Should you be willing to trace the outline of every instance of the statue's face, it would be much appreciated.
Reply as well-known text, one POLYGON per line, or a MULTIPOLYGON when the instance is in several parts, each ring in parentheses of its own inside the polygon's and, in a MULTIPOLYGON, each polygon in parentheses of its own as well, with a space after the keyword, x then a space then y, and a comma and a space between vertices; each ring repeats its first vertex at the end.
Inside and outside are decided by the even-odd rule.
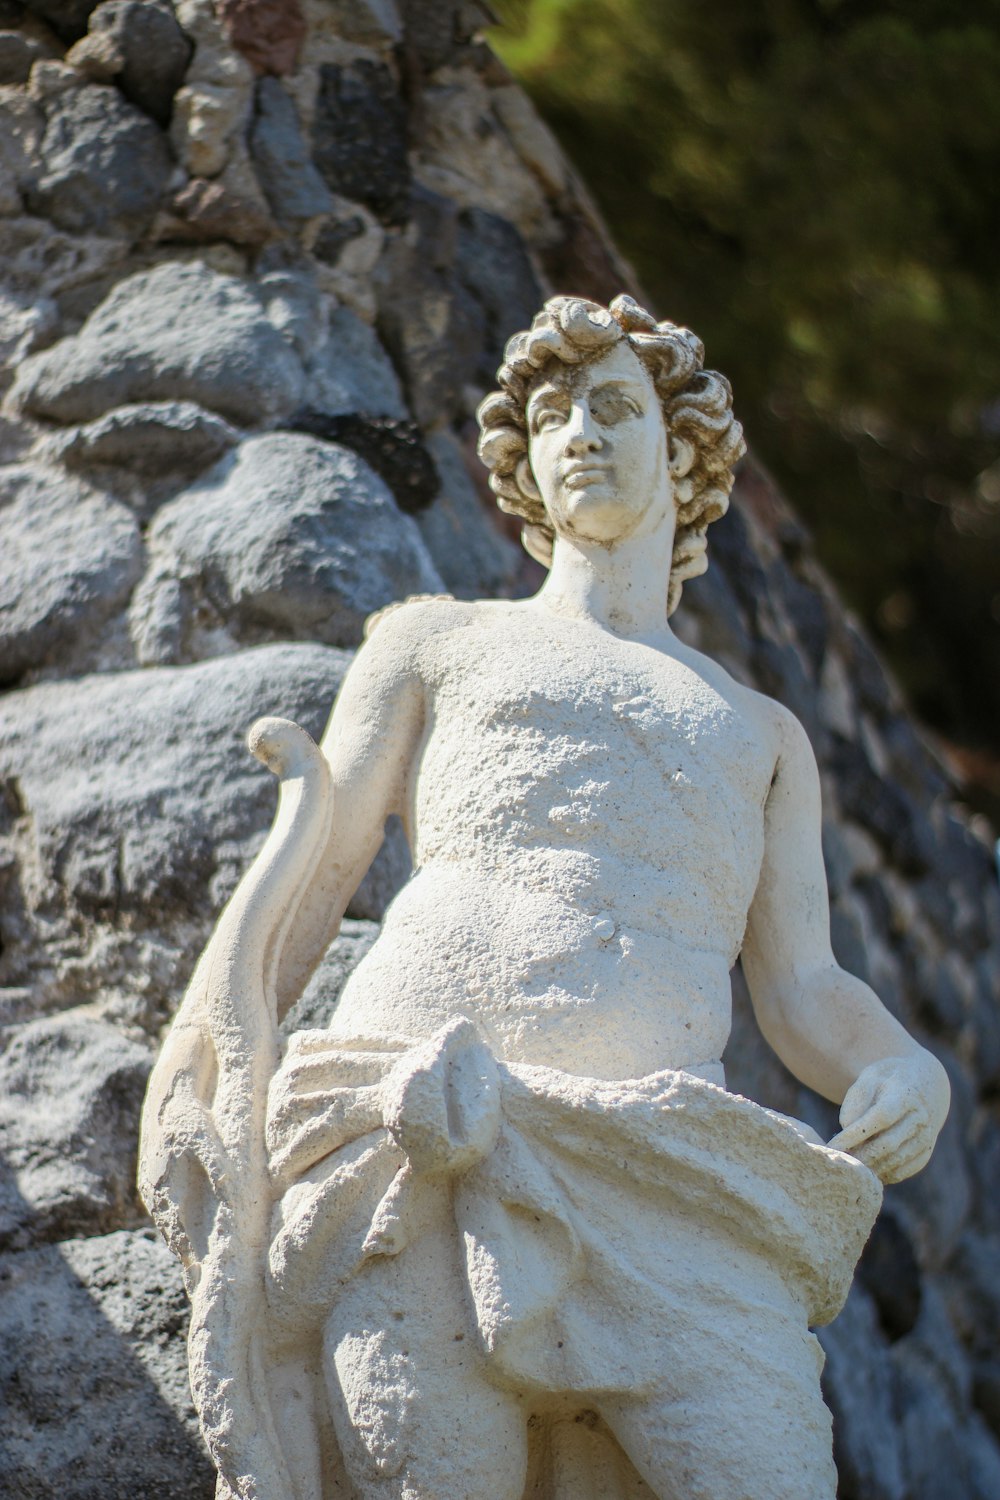
POLYGON ((605 355, 578 366, 557 366, 532 393, 527 406, 530 468, 555 534, 608 546, 640 531, 652 531, 674 513, 665 430, 659 401, 651 378, 627 342, 620 341, 605 355))

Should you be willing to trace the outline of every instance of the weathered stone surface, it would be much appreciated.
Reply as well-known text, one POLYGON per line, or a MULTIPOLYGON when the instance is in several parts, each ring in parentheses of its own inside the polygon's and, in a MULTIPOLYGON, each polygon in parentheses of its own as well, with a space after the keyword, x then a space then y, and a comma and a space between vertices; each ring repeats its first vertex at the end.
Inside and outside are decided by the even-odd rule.
MULTIPOLYGON (((425 187, 449 199, 459 208, 485 210, 512 222, 521 233, 541 247, 551 245, 558 228, 542 185, 531 170, 526 171, 514 144, 493 107, 487 52, 481 59, 488 67, 463 69, 456 61, 443 67, 430 78, 421 94, 421 130, 412 155, 414 176, 425 187)), ((549 280, 555 287, 575 286, 577 295, 589 294, 575 278, 572 282, 549 280)), ((614 287, 603 293, 605 299, 615 294, 614 287)))
POLYGON ((381 921, 389 904, 404 886, 412 871, 412 861, 400 819, 394 815, 387 820, 385 828, 385 839, 368 872, 348 904, 347 913, 351 918, 373 922, 381 921))
POLYGON ((459 216, 455 249, 455 271, 457 279, 482 310, 485 324, 481 341, 481 356, 475 374, 488 388, 502 359, 504 345, 513 332, 528 327, 543 299, 540 285, 520 234, 508 220, 479 208, 469 208, 459 216))
POLYGON ((438 492, 439 478, 418 426, 409 420, 347 413, 331 417, 323 410, 306 409, 289 420, 293 428, 350 449, 361 457, 388 485, 399 508, 407 514, 418 514, 432 502, 438 492))
POLYGON ((267 646, 180 670, 109 673, 7 694, 0 729, 0 875, 5 885, 0 917, 0 1020, 22 1020, 98 997, 108 1018, 155 1035, 189 977, 207 928, 256 850, 274 810, 274 781, 245 750, 244 732, 261 714, 279 713, 304 724, 318 737, 350 657, 316 645, 267 646))
POLYGON ((408 414, 394 367, 372 328, 347 308, 337 307, 330 316, 327 336, 310 363, 306 393, 307 407, 328 416, 349 414, 405 420, 408 414))
POLYGON ((219 0, 218 10, 227 34, 235 47, 251 64, 258 73, 287 74, 294 69, 306 29, 304 16, 300 0, 219 0))
POLYGON ((363 205, 334 195, 334 212, 313 225, 312 248, 317 274, 324 289, 370 324, 376 320, 376 300, 373 277, 389 233, 376 217, 363 205))
POLYGON ((401 371, 418 420, 432 427, 442 410, 460 412, 467 401, 466 387, 489 389, 507 338, 518 328, 529 325, 541 296, 537 279, 519 232, 506 220, 476 207, 457 212, 452 202, 421 187, 412 196, 412 220, 405 233, 392 243, 379 270, 379 321, 387 343, 401 371))
POLYGON ((407 217, 410 180, 406 135, 406 111, 388 66, 361 58, 352 65, 324 64, 320 70, 320 86, 312 135, 314 163, 332 192, 367 205, 385 224, 398 224, 407 217))
MULTIPOLYGON (((37 172, 38 151, 44 128, 44 117, 40 109, 24 90, 4 88, 0 90, 0 215, 15 216, 22 212, 21 186, 37 172)), ((13 290, 13 281, 5 275, 5 285, 13 290)))
POLYGON ((490 24, 490 17, 484 5, 476 0, 466 3, 462 0, 402 0, 401 9, 404 17, 406 42, 413 50, 424 70, 432 72, 461 53, 462 44, 468 41, 479 28, 490 24))
MULTIPOLYGON (((922 1500, 949 1500, 958 1495, 978 1500, 990 1493, 981 1489, 978 1480, 989 1462, 972 1433, 968 1414, 971 1375, 937 1296, 927 1295, 919 1324, 911 1335, 894 1346, 889 1354, 895 1371, 898 1395, 898 1417, 907 1494, 922 1500)), ((986 1453, 994 1445, 986 1438, 986 1453)))
MULTIPOLYGON (((270 777, 247 752, 243 739, 251 723, 264 712, 297 718, 318 735, 349 658, 319 645, 273 645, 181 669, 102 674, 69 683, 45 684, 6 695, 0 737, 0 777, 15 777, 32 832, 31 898, 92 920, 116 920, 126 912, 154 925, 196 910, 208 891, 213 905, 224 899, 273 812, 274 788, 270 777)), ((17 955, 8 951, 3 957, 8 968, 17 955)))
POLYGON ((277 219, 292 222, 306 220, 333 209, 332 198, 310 157, 307 144, 302 134, 294 104, 279 81, 273 77, 264 77, 258 82, 256 94, 256 112, 250 135, 250 149, 261 186, 277 219))
POLYGON ((194 401, 237 422, 254 423, 276 418, 300 403, 304 378, 298 359, 267 317, 250 284, 199 264, 167 262, 121 281, 87 321, 80 333, 21 363, 13 399, 33 415, 64 423, 91 421, 112 407, 138 402, 183 399, 194 401))
POLYGON ((395 237, 380 261, 376 278, 379 330, 403 379, 410 407, 419 423, 429 430, 456 414, 469 415, 467 388, 475 377, 485 325, 483 312, 454 276, 458 218, 454 205, 439 195, 420 188, 413 193, 411 220, 404 233, 395 237))
POLYGON ((170 151, 160 129, 143 113, 112 88, 88 85, 65 92, 48 104, 46 129, 41 148, 41 173, 27 186, 26 197, 30 211, 52 220, 59 228, 72 232, 104 234, 116 231, 136 236, 149 223, 165 191, 172 167, 170 151))
POLYGON ((334 12, 334 23, 338 35, 356 43, 385 47, 398 45, 403 39, 403 22, 394 0, 326 0, 327 7, 334 12))
POLYGON ((448 590, 458 597, 472 598, 512 591, 520 568, 518 550, 501 532, 491 505, 490 511, 473 484, 458 444, 448 433, 436 433, 429 439, 429 446, 440 480, 440 489, 433 503, 418 513, 418 525, 432 558, 448 590))
POLYGON ((170 214, 160 221, 156 237, 162 241, 188 241, 196 243, 217 240, 227 240, 239 245, 258 246, 266 243, 276 232, 276 226, 265 204, 253 195, 234 191, 223 182, 196 177, 191 179, 171 201, 170 214))
MULTIPOLYGON (((350 451, 297 434, 282 433, 249 440, 192 489, 162 509, 150 533, 151 571, 136 607, 137 614, 152 608, 163 585, 177 579, 193 600, 189 610, 210 605, 239 638, 245 628, 265 628, 334 645, 357 644, 367 614, 409 593, 441 591, 441 584, 412 520, 400 514, 383 482, 350 451)), ((154 659, 155 645, 137 621, 143 659, 154 659)), ((184 647, 186 621, 181 623, 181 653, 184 647)))
POLYGON ((110 273, 125 259, 127 247, 121 239, 92 235, 69 235, 56 231, 44 220, 19 216, 0 220, 0 256, 3 260, 5 285, 10 292, 19 292, 35 298, 60 296, 110 273))
MULTIPOLYGON (((536 113, 472 37, 484 15, 461 0, 308 0, 309 39, 283 85, 310 144, 327 134, 334 171, 357 172, 359 198, 333 193, 319 218, 274 220, 247 147, 259 70, 278 74, 286 62, 242 6, 246 54, 234 49, 211 0, 178 0, 172 10, 195 48, 174 105, 169 135, 180 165, 138 250, 117 218, 100 232, 64 231, 25 207, 23 194, 42 174, 46 114, 76 122, 74 98, 92 77, 164 120, 181 55, 170 18, 172 74, 156 48, 137 49, 127 77, 125 31, 162 24, 164 1, 30 0, 0 0, 0 61, 13 85, 0 88, 0 388, 51 354, 45 382, 66 380, 72 415, 28 406, 0 417, 0 460, 49 465, 30 523, 31 564, 59 594, 59 547, 48 566, 48 517, 64 516, 75 568, 93 554, 85 475, 145 516, 223 453, 214 444, 241 438, 324 406, 331 436, 373 459, 408 414, 378 341, 338 310, 327 327, 316 299, 255 290, 277 251, 366 323, 392 351, 441 479, 441 495, 415 516, 438 573, 454 594, 526 591, 533 562, 509 585, 491 524, 473 505, 453 437, 480 395, 486 340, 497 337, 492 277, 518 299, 539 265, 553 287, 607 298, 630 278, 536 113), (206 270, 180 270, 178 292, 123 299, 118 326, 75 374, 79 340, 45 348, 56 334, 77 333, 116 279, 149 273, 149 256, 186 256, 203 244, 206 270), (339 76, 358 91, 358 119, 340 114, 339 76), (234 297, 199 294, 221 272, 234 297), (416 224, 404 224, 412 195, 407 156, 417 179, 416 224), (75 425, 40 437, 34 417, 75 425), (247 255, 272 241, 251 283, 247 255), (357 66, 361 48, 386 71, 357 66), (389 228, 362 201, 371 190, 389 228), (394 80, 405 78, 406 120, 394 80)), ((688 585, 677 629, 746 682, 768 688, 812 720, 823 770, 837 955, 881 985, 894 1009, 954 1049, 960 1123, 942 1147, 943 1170, 901 1197, 865 1259, 861 1302, 847 1305, 849 1366, 832 1351, 827 1382, 837 1411, 842 1500, 893 1496, 901 1471, 908 1500, 995 1500, 999 1381, 991 1363, 999 1336, 1000 1162, 999 898, 988 842, 942 816, 952 790, 871 651, 789 531, 781 497, 748 459, 730 515, 713 530, 710 573, 688 585), (909 1339, 927 1287, 942 1290, 961 1345, 945 1372, 910 1358, 901 1380, 886 1358, 909 1339), (954 1425, 939 1462, 930 1451, 941 1422, 954 1425)), ((106 616, 98 608, 25 665, 46 674, 114 668, 114 675, 6 693, 0 708, 0 1022, 21 1032, 41 1012, 96 1002, 104 1026, 155 1037, 182 989, 205 933, 190 893, 208 889, 214 910, 255 850, 273 802, 273 783, 247 756, 233 725, 277 709, 319 731, 346 657, 301 645, 279 659, 270 645, 178 671, 119 672, 135 659, 117 583, 106 616), (122 761, 127 789, 115 794, 109 769, 122 761), (225 847, 211 857, 217 828, 229 830, 225 847)), ((179 1285, 152 1274, 143 1305, 163 1286, 164 1321, 139 1333, 143 1369, 93 1322, 99 1300, 124 1327, 129 1259, 147 1252, 125 1235, 66 1248, 84 1280, 54 1296, 55 1249, 16 1254, 17 1296, 0 1295, 10 1327, 0 1338, 7 1423, 0 1439, 0 1491, 73 1500, 164 1494, 208 1500, 212 1486, 191 1422, 178 1322, 179 1285)), ((731 1085, 832 1131, 832 1109, 804 1095, 760 1041, 736 972, 737 1026, 727 1057, 731 1085)), ((149 634, 213 654, 285 628, 225 622, 209 599, 202 619, 176 578, 156 588, 149 634)), ((424 451, 398 444, 394 495, 424 451)), ((357 957, 372 929, 348 924, 344 945, 357 957)), ((393 890, 373 871, 375 915, 393 890)), ((0 581, 11 582, 11 549, 0 552, 0 581)), ((344 977, 331 949, 331 994, 344 977)), ((326 1018, 317 974, 315 1024, 326 1018)))
POLYGON ((52 299, 36 294, 33 298, 21 292, 0 290, 0 371, 0 387, 9 379, 8 371, 36 348, 45 344, 51 337, 58 324, 57 308, 52 299))
POLYGON ((141 571, 141 543, 134 519, 124 506, 79 481, 68 481, 55 470, 34 464, 0 470, 0 672, 8 682, 99 628, 125 600, 141 571))
POLYGON ((911 1332, 920 1316, 922 1293, 921 1269, 912 1240, 900 1218, 889 1209, 880 1216, 859 1265, 859 1280, 874 1302, 882 1329, 887 1337, 894 1341, 911 1332))
POLYGON ((126 1038, 114 1027, 86 1016, 60 1015, 31 1022, 8 1034, 0 1058, 0 1247, 8 1248, 80 1233, 97 1234, 135 1218, 141 1213, 135 1189, 135 1145, 141 1104, 154 1053, 126 1038))
POLYGON ((874 1307, 859 1287, 854 1287, 840 1316, 819 1335, 827 1359, 823 1377, 824 1395, 834 1414, 834 1449, 838 1472, 840 1500, 905 1500, 906 1493, 899 1439, 895 1427, 894 1373, 880 1333, 874 1307))
POLYGON ((165 1500, 211 1500, 215 1484, 191 1406, 183 1348, 188 1311, 178 1268, 153 1231, 145 1229, 68 1242, 0 1257, 0 1297, 5 1311, 0 1339, 0 1391, 5 1415, 0 1440, 0 1467, 6 1492, 20 1500, 49 1500, 56 1494, 71 1500, 128 1500, 155 1495, 165 1500))
POLYGON ((285 243, 271 246, 258 257, 256 289, 266 307, 268 318, 308 366, 317 354, 325 340, 329 305, 320 290, 312 265, 292 246, 285 243))
POLYGON ((103 0, 90 16, 88 37, 82 46, 95 42, 114 52, 116 64, 113 72, 117 85, 125 96, 163 127, 169 123, 174 95, 182 82, 193 51, 192 45, 178 24, 167 0, 103 0))
POLYGON ((104 466, 120 467, 152 480, 166 473, 188 477, 208 467, 239 440, 239 433, 221 418, 189 401, 145 402, 116 408, 97 420, 49 439, 48 451, 70 470, 85 471, 104 466))
POLYGON ((195 49, 182 86, 175 95, 169 135, 180 162, 192 176, 213 178, 224 172, 233 159, 240 155, 242 133, 252 110, 254 72, 247 60, 232 48, 212 0, 173 0, 176 17, 195 49))

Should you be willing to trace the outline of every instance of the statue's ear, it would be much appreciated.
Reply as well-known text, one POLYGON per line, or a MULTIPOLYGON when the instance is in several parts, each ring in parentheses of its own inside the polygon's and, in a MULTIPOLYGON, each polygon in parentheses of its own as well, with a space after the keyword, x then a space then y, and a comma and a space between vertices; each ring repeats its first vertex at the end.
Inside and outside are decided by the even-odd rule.
POLYGON ((531 469, 528 456, 524 455, 517 463, 515 469, 515 479, 522 492, 531 499, 541 501, 541 495, 531 469))
POLYGON ((674 478, 681 478, 689 473, 695 463, 696 453, 694 445, 684 437, 670 436, 668 440, 668 461, 670 470, 674 478))

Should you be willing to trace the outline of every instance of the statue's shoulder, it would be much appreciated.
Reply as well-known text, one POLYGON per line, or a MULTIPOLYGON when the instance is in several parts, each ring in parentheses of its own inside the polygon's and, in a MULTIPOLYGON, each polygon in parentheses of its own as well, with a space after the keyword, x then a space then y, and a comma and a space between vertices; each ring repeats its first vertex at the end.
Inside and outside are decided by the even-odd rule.
POLYGON ((691 656, 698 662, 703 678, 737 709, 763 751, 776 764, 786 754, 811 754, 807 735, 799 720, 793 712, 777 700, 737 679, 720 663, 710 656, 692 651, 691 656))
POLYGON ((783 767, 795 770, 797 775, 815 774, 815 755, 806 730, 793 711, 773 698, 757 690, 741 684, 739 688, 743 703, 757 726, 760 742, 765 746, 776 773, 783 767))
POLYGON ((435 595, 417 595, 389 605, 370 616, 365 623, 363 654, 371 661, 396 662, 398 667, 407 663, 418 670, 436 659, 435 645, 468 626, 485 606, 467 601, 457 600, 450 594, 435 595))
POLYGON ((364 625, 364 640, 368 641, 392 619, 394 625, 391 631, 383 631, 381 639, 386 641, 389 635, 405 634, 437 628, 449 622, 455 623, 455 608, 458 603, 451 594, 421 594, 408 596, 405 600, 392 602, 368 616, 364 625))

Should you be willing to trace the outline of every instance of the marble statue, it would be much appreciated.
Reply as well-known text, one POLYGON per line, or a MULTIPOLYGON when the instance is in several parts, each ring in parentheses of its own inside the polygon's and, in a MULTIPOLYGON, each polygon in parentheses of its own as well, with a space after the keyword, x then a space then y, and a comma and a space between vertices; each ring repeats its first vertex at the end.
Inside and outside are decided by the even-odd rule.
POLYGON ((523 518, 525 544, 550 567, 540 593, 522 602, 417 598, 377 615, 341 690, 321 748, 285 720, 259 721, 250 746, 281 778, 277 822, 209 942, 154 1073, 144 1115, 141 1167, 144 1198, 183 1264, 192 1301, 191 1386, 224 1496, 255 1500, 832 1500, 836 1484, 814 1327, 837 1314, 880 1203, 881 1187, 925 1165, 949 1105, 945 1071, 831 955, 816 766, 795 717, 681 642, 667 623, 686 579, 704 569, 706 527, 725 511, 742 440, 725 378, 704 368, 700 341, 620 296, 609 307, 558 296, 508 345, 497 391, 480 406, 481 451, 501 506, 523 518), (323 1030, 298 1031, 283 1045, 276 1027, 324 953, 395 812, 406 826, 415 868, 323 1030), (741 956, 762 1034, 798 1079, 840 1106, 841 1132, 825 1145, 810 1127, 727 1092, 721 1059, 730 1027, 730 969, 741 956))

